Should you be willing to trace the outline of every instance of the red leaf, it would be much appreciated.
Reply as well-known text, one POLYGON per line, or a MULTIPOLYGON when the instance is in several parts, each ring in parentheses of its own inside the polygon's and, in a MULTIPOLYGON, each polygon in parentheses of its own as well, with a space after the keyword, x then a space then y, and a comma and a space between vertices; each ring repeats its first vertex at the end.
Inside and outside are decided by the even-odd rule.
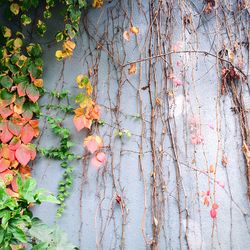
POLYGON ((13 110, 12 110, 8 107, 4 107, 6 108, 0 108, 0 115, 1 115, 3 119, 5 119, 12 114, 13 114, 13 110))
POLYGON ((13 137, 9 144, 9 148, 10 150, 14 150, 15 151, 21 144, 21 142, 19 138, 15 137, 13 137))
POLYGON ((22 144, 21 145, 16 151, 15 154, 16 158, 20 164, 23 164, 21 165, 26 166, 31 159, 31 155, 29 150, 26 145, 22 144))
POLYGON ((38 90, 33 84, 29 84, 26 89, 26 94, 27 94, 31 101, 35 103, 39 98, 40 94, 38 90))
POLYGON ((99 136, 87 136, 89 137, 85 138, 84 142, 84 146, 88 149, 89 152, 93 154, 95 152, 102 148, 103 145, 102 140, 99 136))
POLYGON ((6 143, 12 139, 13 135, 14 134, 10 133, 6 125, 4 129, 3 129, 1 134, 0 135, 0 139, 2 143, 6 143))
POLYGON ((21 126, 20 126, 17 124, 11 121, 8 121, 8 128, 11 133, 17 136, 20 134, 21 130, 21 126))
POLYGON ((5 190, 8 195, 14 198, 19 198, 19 194, 15 192, 13 192, 10 188, 6 188, 6 190, 5 190))
POLYGON ((3 158, 1 158, 0 161, 0 172, 2 172, 8 169, 10 165, 10 161, 3 158))
POLYGON ((105 165, 106 159, 106 155, 102 152, 97 153, 92 159, 91 162, 94 167, 98 168, 102 166, 104 163, 105 165))
POLYGON ((217 203, 213 203, 212 205, 212 209, 218 209, 218 207, 219 207, 217 203))
POLYGON ((217 213, 216 209, 212 208, 210 211, 210 214, 211 218, 215 219, 217 217, 217 213))
POLYGON ((34 135, 34 130, 31 126, 30 124, 27 124, 22 128, 21 133, 21 139, 23 142, 23 143, 27 144, 33 139, 34 135))
POLYGON ((25 91, 27 86, 25 83, 22 82, 18 84, 17 87, 18 96, 21 97, 26 95, 25 91))

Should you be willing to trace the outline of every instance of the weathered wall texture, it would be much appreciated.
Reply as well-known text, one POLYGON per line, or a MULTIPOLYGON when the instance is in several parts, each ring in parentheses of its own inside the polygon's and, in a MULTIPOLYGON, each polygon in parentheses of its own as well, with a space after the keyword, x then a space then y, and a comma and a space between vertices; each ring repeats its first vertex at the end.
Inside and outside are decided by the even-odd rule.
MULTIPOLYGON (((80 73, 87 74, 90 67, 93 72, 91 80, 95 87, 96 102, 102 106, 102 117, 106 126, 94 129, 93 133, 99 131, 105 142, 108 159, 106 166, 97 171, 86 160, 75 162, 74 167, 75 178, 73 191, 67 202, 67 208, 62 218, 57 221, 69 235, 73 242, 83 250, 124 248, 130 250, 155 249, 182 249, 248 249, 250 245, 250 209, 247 194, 246 168, 241 148, 242 140, 239 122, 239 112, 233 112, 231 108, 235 107, 230 87, 226 85, 224 96, 221 92, 221 70, 222 64, 227 67, 232 66, 225 61, 221 61, 218 56, 230 61, 247 75, 248 71, 249 12, 245 9, 237 7, 236 1, 219 1, 209 14, 203 12, 204 5, 203 1, 125 1, 107 1, 103 8, 90 10, 81 21, 81 34, 76 41, 77 47, 73 57, 65 62, 56 62, 54 55, 57 48, 53 45, 47 46, 53 38, 48 36, 48 40, 43 42, 45 49, 45 86, 48 90, 67 88, 74 97, 78 90, 74 79, 80 73), (123 32, 132 26, 137 26, 141 29, 137 36, 131 33, 130 42, 123 39, 123 32), (128 62, 140 60, 137 64, 137 72, 132 75, 128 74, 129 65, 123 66, 128 62), (197 132, 204 139, 204 143, 196 145, 191 143, 191 135, 197 132), (213 220, 209 215, 213 201, 219 205, 217 219, 213 220), (131 138, 118 138, 115 131, 129 130, 132 134, 131 138), (209 207, 204 205, 202 193, 210 190, 211 198, 209 207), (216 174, 208 173, 211 163, 216 167, 216 174), (226 168, 222 164, 223 155, 229 159, 226 168), (237 50, 234 60, 226 52, 237 50), (122 198, 121 206, 115 201, 118 194, 122 198), (174 50, 178 53, 167 53, 174 50)), ((33 167, 33 173, 40 185, 56 192, 58 182, 62 173, 59 163, 39 157, 33 167)), ((35 208, 34 213, 49 223, 53 223, 55 216, 56 206, 46 204, 35 208)), ((241 73, 236 87, 238 95, 242 97, 248 110, 250 106, 249 86, 241 73)), ((75 152, 83 154, 82 142, 86 132, 77 133, 72 124, 72 117, 66 117, 64 124, 71 128, 76 145, 75 152)), ((57 142, 49 129, 45 129, 39 141, 40 146, 56 145, 57 142)), ((44 96, 40 105, 53 102, 52 98, 44 96)), ((249 121, 249 112, 244 112, 245 118, 249 121)), ((57 31, 57 23, 53 22, 54 27, 57 31)))

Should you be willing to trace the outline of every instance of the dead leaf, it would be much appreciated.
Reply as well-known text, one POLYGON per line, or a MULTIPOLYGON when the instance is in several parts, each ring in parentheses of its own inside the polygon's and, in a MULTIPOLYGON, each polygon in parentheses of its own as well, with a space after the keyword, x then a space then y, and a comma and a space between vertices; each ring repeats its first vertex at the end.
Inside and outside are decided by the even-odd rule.
POLYGON ((123 36, 123 37, 126 41, 130 41, 130 35, 128 31, 124 31, 123 36))
POLYGON ((129 75, 134 74, 136 73, 137 69, 136 64, 135 63, 131 63, 130 66, 130 68, 128 70, 129 75))
POLYGON ((136 36, 138 34, 140 30, 139 31, 139 27, 136 27, 134 26, 130 28, 130 32, 134 33, 136 36))
POLYGON ((155 101, 157 106, 161 106, 161 99, 158 97, 157 96, 155 101))

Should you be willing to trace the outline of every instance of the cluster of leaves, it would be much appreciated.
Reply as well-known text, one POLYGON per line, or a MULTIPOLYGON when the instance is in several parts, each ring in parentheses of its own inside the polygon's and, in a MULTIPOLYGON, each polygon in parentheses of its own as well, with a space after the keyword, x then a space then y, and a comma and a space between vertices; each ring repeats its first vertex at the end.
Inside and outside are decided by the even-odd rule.
POLYGON ((60 142, 58 147, 44 148, 40 148, 39 150, 43 156, 53 159, 61 161, 60 166, 65 170, 63 174, 63 179, 59 182, 58 193, 57 197, 60 202, 59 207, 57 210, 57 216, 60 217, 65 209, 65 200, 70 194, 70 190, 72 189, 73 179, 73 169, 71 166, 72 161, 76 160, 77 156, 71 152, 71 148, 74 144, 70 138, 70 129, 63 127, 61 118, 54 118, 50 116, 47 118, 53 133, 60 138, 60 142))
POLYGON ((32 16, 29 14, 35 9, 42 10, 42 16, 36 20, 34 20, 37 28, 37 32, 42 36, 46 33, 47 27, 46 20, 52 18, 52 8, 58 8, 60 5, 64 7, 63 11, 64 21, 65 23, 64 30, 57 33, 56 36, 56 40, 59 41, 73 39, 79 30, 79 23, 81 15, 81 9, 85 8, 87 5, 85 0, 60 0, 62 1, 54 0, 39 1, 37 0, 18 0, 14 2, 12 1, 7 1, 4 0, 0 1, 1 5, 6 5, 5 13, 6 17, 11 20, 13 17, 17 17, 20 21, 23 26, 26 26, 32 23, 32 16))
MULTIPOLYGON (((76 103, 79 103, 79 108, 75 109, 75 115, 73 121, 75 126, 78 131, 82 130, 84 128, 91 129, 92 124, 95 122, 99 123, 100 119, 100 108, 92 99, 92 94, 93 88, 89 78, 85 75, 80 74, 76 78, 76 82, 79 89, 83 89, 83 92, 79 93, 76 97, 76 103)), ((103 146, 102 139, 98 136, 91 135, 87 137, 84 141, 84 145, 93 156, 91 161, 93 166, 98 168, 105 164, 106 160, 106 154, 100 151, 103 146)))
POLYGON ((17 180, 17 187, 19 191, 18 198, 14 198, 10 196, 6 193, 5 186, 3 185, 0 186, 0 219, 1 223, 0 228, 0 241, 1 249, 5 250, 18 249, 23 249, 25 245, 29 243, 32 245, 32 249, 48 249, 46 248, 39 248, 37 244, 41 244, 41 242, 33 237, 29 234, 29 230, 33 227, 33 217, 31 212, 28 208, 33 204, 40 204, 43 202, 47 202, 58 203, 58 200, 54 196, 50 194, 45 190, 36 188, 36 181, 31 178, 24 180, 22 179, 21 175, 18 175, 17 180))
POLYGON ((0 140, 1 144, 0 151, 0 178, 5 184, 10 195, 16 197, 18 192, 16 184, 16 174, 19 172, 24 178, 30 176, 30 168, 28 164, 30 160, 34 160, 36 153, 35 145, 31 144, 32 138, 39 136, 38 121, 32 117, 39 112, 39 107, 37 101, 42 92, 43 80, 41 79, 42 71, 41 47, 37 44, 30 44, 26 47, 26 51, 24 54, 23 41, 24 37, 22 33, 17 32, 15 37, 12 37, 12 31, 6 27, 1 27, 0 38, 0 124, 0 140))

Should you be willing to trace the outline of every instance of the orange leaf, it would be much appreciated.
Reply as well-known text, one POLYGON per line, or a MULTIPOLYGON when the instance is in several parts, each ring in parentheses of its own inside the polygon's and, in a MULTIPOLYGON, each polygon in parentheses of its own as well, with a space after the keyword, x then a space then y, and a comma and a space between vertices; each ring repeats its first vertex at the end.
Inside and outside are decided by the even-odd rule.
POLYGON ((136 64, 135 63, 131 63, 130 66, 129 70, 128 68, 128 73, 129 75, 134 74, 136 73, 137 69, 136 64))
POLYGON ((11 182, 13 178, 13 171, 9 170, 5 170, 4 172, 0 173, 0 179, 6 184, 4 185, 9 185, 11 182))
POLYGON ((33 82, 36 87, 43 87, 43 79, 35 79, 34 82, 33 82))
POLYGON ((130 31, 135 34, 137 35, 138 34, 140 30, 139 31, 139 27, 136 27, 134 26, 130 28, 130 31))
POLYGON ((10 165, 10 161, 3 158, 1 158, 0 161, 0 172, 2 172, 8 169, 10 165))

